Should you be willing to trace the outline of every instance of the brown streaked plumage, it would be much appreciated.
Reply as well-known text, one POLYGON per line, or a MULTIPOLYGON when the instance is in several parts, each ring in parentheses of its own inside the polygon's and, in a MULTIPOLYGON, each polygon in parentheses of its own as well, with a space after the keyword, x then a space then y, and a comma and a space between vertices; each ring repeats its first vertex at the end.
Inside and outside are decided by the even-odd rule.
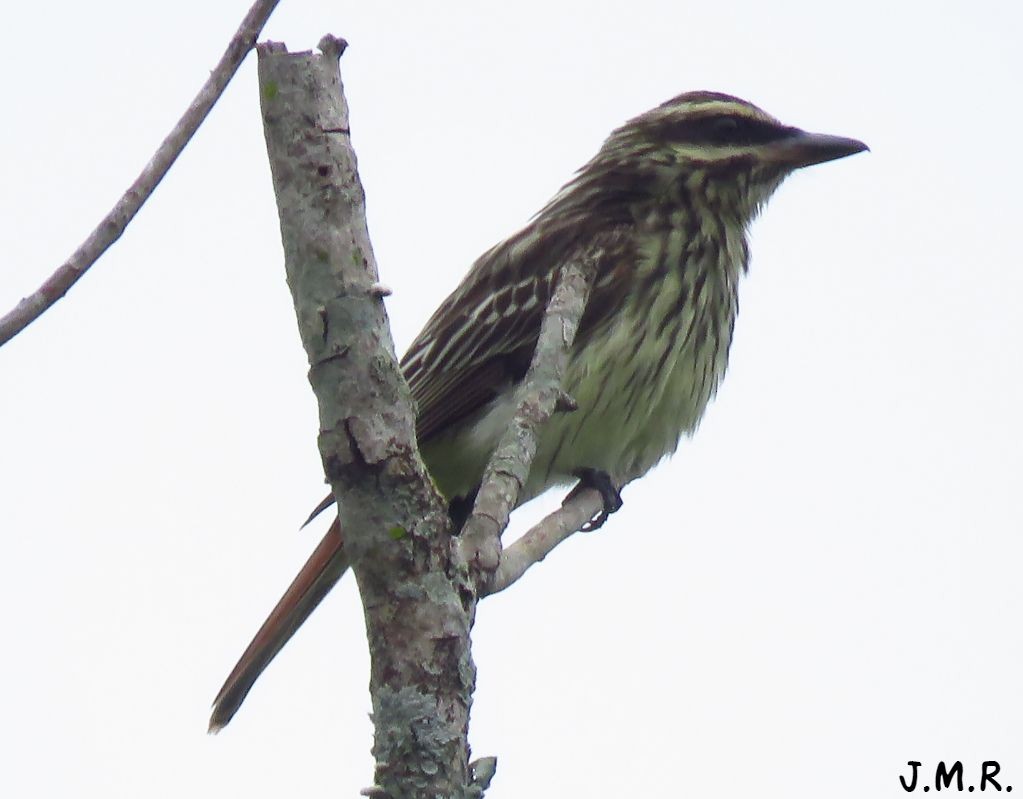
MULTIPOLYGON (((690 92, 637 117, 613 132, 599 151, 525 228, 482 255, 452 294, 440 305, 401 362, 418 408, 417 431, 423 457, 440 490, 453 502, 474 494, 489 456, 513 413, 513 390, 526 372, 558 269, 578 251, 598 246, 605 252, 567 366, 564 387, 579 406, 574 413, 557 415, 544 430, 520 503, 582 475, 602 474, 615 484, 640 476, 675 449, 681 436, 693 432, 724 374, 738 307, 738 283, 748 266, 747 227, 782 180, 795 169, 851 155, 867 148, 856 140, 808 133, 785 125, 746 101, 715 92, 690 92)), ((346 569, 342 534, 336 522, 252 642, 216 697, 210 727, 215 731, 230 721, 257 677, 346 569)))

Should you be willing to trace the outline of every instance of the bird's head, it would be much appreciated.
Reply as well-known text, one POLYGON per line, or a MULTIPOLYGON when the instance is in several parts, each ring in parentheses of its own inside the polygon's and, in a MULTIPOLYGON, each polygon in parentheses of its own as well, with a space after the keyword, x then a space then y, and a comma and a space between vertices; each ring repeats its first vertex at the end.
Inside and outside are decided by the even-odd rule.
POLYGON ((700 91, 682 94, 633 119, 612 133, 599 153, 583 171, 592 170, 624 188, 629 182, 637 193, 658 196, 672 204, 696 198, 749 220, 785 177, 796 169, 848 156, 869 149, 856 139, 807 132, 784 124, 747 101, 716 92, 700 91))

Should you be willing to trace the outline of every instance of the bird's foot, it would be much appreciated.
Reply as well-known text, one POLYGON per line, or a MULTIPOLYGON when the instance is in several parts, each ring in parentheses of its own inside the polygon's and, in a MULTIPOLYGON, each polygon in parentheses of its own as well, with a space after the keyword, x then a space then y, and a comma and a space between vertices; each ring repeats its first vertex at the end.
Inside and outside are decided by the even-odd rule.
POLYGON ((580 492, 588 488, 594 489, 600 494, 603 501, 603 508, 590 520, 579 529, 583 532, 589 532, 599 529, 607 520, 610 515, 620 509, 623 503, 620 493, 611 476, 606 472, 596 469, 585 468, 577 470, 574 474, 579 478, 579 482, 565 499, 566 503, 580 492))

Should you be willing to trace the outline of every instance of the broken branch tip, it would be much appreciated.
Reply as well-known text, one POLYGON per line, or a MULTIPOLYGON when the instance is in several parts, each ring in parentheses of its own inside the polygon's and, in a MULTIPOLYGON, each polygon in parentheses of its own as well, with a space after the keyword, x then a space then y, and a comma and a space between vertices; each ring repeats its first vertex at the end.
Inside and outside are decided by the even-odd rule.
POLYGON ((319 50, 326 56, 339 59, 348 47, 348 42, 343 38, 335 36, 332 34, 325 34, 320 40, 318 44, 319 50))

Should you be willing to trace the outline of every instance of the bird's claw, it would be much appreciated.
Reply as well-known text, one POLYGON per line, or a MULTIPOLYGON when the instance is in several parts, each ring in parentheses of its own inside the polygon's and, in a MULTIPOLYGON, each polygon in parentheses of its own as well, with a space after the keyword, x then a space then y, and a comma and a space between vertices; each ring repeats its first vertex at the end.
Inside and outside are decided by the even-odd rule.
POLYGON ((575 475, 579 478, 579 482, 566 499, 566 502, 583 490, 591 487, 600 494, 603 502, 603 508, 580 528, 580 532, 591 532, 600 528, 607 520, 609 516, 621 508, 623 504, 621 495, 611 476, 606 472, 596 469, 584 468, 577 471, 575 475))

